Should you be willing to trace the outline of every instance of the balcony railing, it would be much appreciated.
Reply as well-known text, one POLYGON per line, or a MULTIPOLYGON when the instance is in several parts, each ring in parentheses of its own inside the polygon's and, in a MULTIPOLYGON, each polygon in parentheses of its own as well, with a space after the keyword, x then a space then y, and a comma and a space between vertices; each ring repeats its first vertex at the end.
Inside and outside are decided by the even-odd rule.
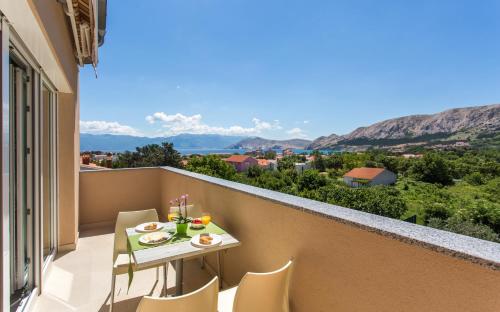
MULTIPOLYGON (((155 208, 164 219, 171 199, 188 192, 193 203, 201 209, 210 212, 214 220, 241 241, 242 245, 224 254, 222 266, 226 285, 236 285, 247 271, 267 271, 277 268, 293 257, 295 261, 290 293, 292 311, 500 311, 500 244, 477 239, 302 198, 172 168, 141 168, 137 169, 109 170, 80 173, 80 230, 87 233, 91 229, 111 227, 119 211, 155 208)), ((109 292, 109 287, 103 287, 103 292, 109 292)), ((214 259, 209 258, 208 262, 214 265, 214 259)))

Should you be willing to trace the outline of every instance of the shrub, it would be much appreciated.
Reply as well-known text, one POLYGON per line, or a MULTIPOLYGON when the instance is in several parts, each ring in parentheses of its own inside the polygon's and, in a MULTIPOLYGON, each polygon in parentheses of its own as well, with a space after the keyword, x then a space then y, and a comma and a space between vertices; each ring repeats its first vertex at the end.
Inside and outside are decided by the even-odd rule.
POLYGON ((344 186, 329 184, 319 189, 319 200, 325 201, 329 203, 367 212, 398 219, 406 212, 407 208, 405 201, 400 197, 400 193, 394 188, 390 187, 380 186, 365 188, 355 188, 355 189, 344 186))
POLYGON ((429 220, 428 226, 439 229, 482 239, 496 242, 500 242, 500 236, 494 232, 491 228, 485 225, 481 224, 477 224, 469 220, 462 220, 456 217, 452 217, 447 220, 437 219, 439 218, 433 218, 429 220))
POLYGON ((428 204, 424 207, 423 212, 424 222, 427 223, 432 219, 439 219, 444 220, 448 219, 451 215, 451 213, 445 204, 437 202, 433 202, 431 203, 426 203, 428 204))
POLYGON ((256 165, 253 165, 249 167, 246 173, 246 175, 250 178, 255 178, 261 176, 264 171, 260 166, 256 165))
POLYGON ((500 233, 500 204, 496 203, 490 203, 484 200, 479 199, 474 201, 459 212, 458 215, 464 218, 472 221, 476 223, 483 224, 488 226, 498 233, 500 233))
POLYGON ((477 172, 473 172, 473 173, 466 175, 464 178, 465 181, 472 185, 481 185, 485 184, 486 180, 481 173, 477 172))

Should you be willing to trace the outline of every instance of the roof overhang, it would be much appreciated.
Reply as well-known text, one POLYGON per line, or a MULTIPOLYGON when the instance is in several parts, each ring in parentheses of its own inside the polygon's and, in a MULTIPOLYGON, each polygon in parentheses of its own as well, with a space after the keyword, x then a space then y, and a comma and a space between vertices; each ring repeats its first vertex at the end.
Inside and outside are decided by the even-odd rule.
POLYGON ((49 79, 54 85, 58 91, 66 93, 74 92, 57 57, 54 53, 48 39, 44 34, 39 22, 39 17, 35 14, 36 10, 31 5, 32 1, 20 1, 0 0, 0 13, 10 27, 10 33, 11 41, 18 38, 18 42, 23 44, 17 47, 22 48, 29 52, 31 57, 44 72, 49 79))
POLYGON ((66 13, 70 19, 75 47, 77 60, 80 66, 87 64, 91 64, 96 68, 98 61, 98 47, 104 43, 104 38, 106 30, 107 0, 58 0, 66 3, 66 13))

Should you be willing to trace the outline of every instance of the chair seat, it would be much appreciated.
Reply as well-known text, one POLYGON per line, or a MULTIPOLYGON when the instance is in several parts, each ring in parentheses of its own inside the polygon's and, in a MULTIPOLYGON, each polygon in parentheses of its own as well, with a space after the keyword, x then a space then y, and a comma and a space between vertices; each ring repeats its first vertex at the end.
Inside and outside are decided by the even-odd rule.
POLYGON ((238 286, 236 286, 220 292, 219 291, 218 298, 218 311, 221 312, 232 312, 233 310, 233 304, 235 295, 238 288, 238 286))

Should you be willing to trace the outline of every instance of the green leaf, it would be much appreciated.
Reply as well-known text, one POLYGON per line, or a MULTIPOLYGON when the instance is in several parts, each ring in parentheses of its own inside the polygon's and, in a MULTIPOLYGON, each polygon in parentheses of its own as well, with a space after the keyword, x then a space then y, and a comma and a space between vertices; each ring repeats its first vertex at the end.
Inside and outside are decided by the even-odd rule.
POLYGON ((129 258, 128 273, 128 283, 127 294, 128 294, 131 284, 133 280, 134 272, 133 273, 132 255, 132 251, 130 243, 128 239, 127 240, 127 249, 129 258))

